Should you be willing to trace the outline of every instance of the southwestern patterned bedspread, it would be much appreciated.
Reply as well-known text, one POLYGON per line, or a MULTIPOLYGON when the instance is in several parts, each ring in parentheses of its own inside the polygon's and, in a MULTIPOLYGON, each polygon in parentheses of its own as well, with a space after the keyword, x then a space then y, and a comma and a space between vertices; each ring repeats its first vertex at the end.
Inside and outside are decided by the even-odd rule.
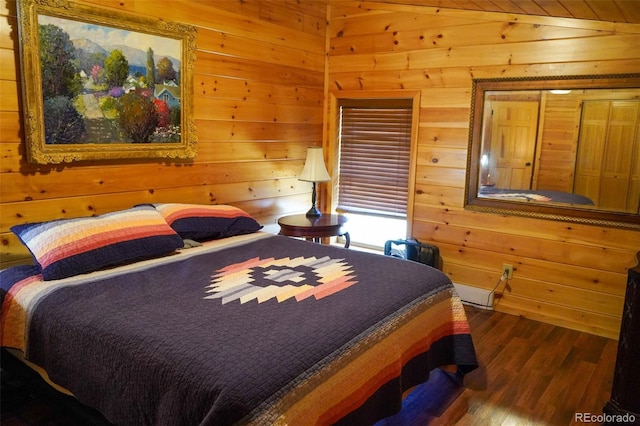
POLYGON ((27 266, 2 271, 3 294, 1 331, 2 346, 20 349, 29 361, 43 368, 53 382, 69 390, 79 401, 100 411, 112 423, 126 425, 327 424, 370 424, 399 410, 403 392, 427 379, 432 368, 455 364, 463 374, 478 366, 464 311, 449 279, 438 270, 417 263, 260 233, 217 240, 167 257, 55 281, 44 281, 27 266))

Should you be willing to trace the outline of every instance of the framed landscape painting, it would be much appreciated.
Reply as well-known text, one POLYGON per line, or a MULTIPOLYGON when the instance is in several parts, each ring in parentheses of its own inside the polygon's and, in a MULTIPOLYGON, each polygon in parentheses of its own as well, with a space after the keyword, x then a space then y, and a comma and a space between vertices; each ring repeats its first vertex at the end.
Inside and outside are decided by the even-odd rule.
POLYGON ((196 30, 191 26, 138 16, 62 0, 24 0, 18 2, 18 13, 26 152, 30 162, 41 164, 61 163, 84 160, 103 160, 133 158, 194 158, 196 153, 196 139, 193 118, 193 70, 195 58, 196 30))

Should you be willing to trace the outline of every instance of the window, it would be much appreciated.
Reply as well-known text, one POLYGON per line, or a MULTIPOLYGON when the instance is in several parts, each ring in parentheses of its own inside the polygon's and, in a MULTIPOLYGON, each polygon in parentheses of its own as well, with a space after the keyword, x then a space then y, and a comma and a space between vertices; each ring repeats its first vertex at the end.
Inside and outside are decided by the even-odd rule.
POLYGON ((340 99, 338 104, 339 118, 339 164, 337 210, 350 216, 357 215, 350 225, 350 230, 358 223, 368 223, 360 237, 351 230, 352 242, 381 247, 387 239, 403 237, 406 231, 406 223, 409 183, 413 105, 413 99, 340 99), (386 230, 394 232, 393 236, 382 233, 386 230))

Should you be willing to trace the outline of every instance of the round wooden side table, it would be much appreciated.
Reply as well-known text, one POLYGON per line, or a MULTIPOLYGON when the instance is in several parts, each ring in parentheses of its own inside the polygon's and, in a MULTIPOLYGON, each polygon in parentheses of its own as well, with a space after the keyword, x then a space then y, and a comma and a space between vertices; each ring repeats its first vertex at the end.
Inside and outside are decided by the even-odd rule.
POLYGON ((304 214, 283 216, 278 221, 280 228, 280 235, 295 237, 302 237, 316 242, 320 242, 322 238, 336 236, 344 236, 346 241, 344 247, 348 248, 350 244, 350 237, 345 225, 348 220, 346 216, 334 214, 327 214, 317 217, 308 217, 304 214))

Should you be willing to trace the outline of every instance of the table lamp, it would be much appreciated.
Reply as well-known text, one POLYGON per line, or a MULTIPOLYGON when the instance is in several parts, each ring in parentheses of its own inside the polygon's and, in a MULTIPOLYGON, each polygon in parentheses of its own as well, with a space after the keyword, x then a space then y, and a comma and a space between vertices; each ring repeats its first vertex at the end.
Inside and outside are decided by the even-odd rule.
POLYGON ((316 182, 326 182, 332 180, 325 166, 322 147, 309 147, 304 167, 298 179, 302 181, 308 181, 313 183, 312 196, 312 206, 306 214, 307 217, 319 217, 323 214, 316 208, 316 182))

